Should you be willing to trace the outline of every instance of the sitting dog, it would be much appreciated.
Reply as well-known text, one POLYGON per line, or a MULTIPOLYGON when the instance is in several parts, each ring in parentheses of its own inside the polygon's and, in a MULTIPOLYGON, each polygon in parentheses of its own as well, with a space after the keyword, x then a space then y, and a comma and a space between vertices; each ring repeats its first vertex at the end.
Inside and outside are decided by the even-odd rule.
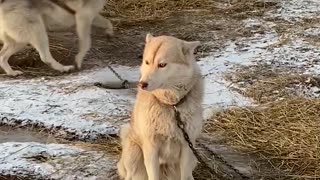
POLYGON ((106 29, 106 34, 113 35, 113 28, 111 22, 98 14, 103 8, 107 0, 0 0, 0 38, 3 44, 3 46, 0 52, 0 67, 9 75, 14 76, 22 74, 22 71, 13 70, 8 63, 9 58, 14 54, 21 50, 29 44, 35 48, 38 52, 42 61, 51 66, 52 68, 61 72, 66 72, 74 69, 74 66, 64 66, 55 60, 50 53, 47 31, 48 29, 52 30, 56 29, 69 28, 75 25, 79 40, 79 50, 75 60, 77 66, 80 70, 83 59, 91 47, 91 27, 92 25, 106 29))
POLYGON ((195 48, 200 45, 200 42, 189 42, 168 36, 153 37, 149 33, 146 38, 146 42, 141 69, 141 76, 138 87, 138 92, 130 123, 122 127, 120 134, 122 147, 123 148, 120 160, 117 165, 119 175, 126 180, 194 180, 192 172, 198 162, 195 157, 177 124, 175 116, 175 107, 180 114, 181 119, 193 145, 195 145, 195 141, 201 132, 203 124, 202 107, 201 107, 204 91, 203 82, 200 69, 196 62, 194 55, 195 48))

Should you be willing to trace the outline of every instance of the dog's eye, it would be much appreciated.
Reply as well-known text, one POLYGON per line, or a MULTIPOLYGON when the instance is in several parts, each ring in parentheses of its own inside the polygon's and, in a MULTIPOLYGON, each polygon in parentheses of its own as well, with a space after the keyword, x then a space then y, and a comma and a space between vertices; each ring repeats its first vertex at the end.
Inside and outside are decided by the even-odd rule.
POLYGON ((159 69, 160 68, 162 68, 166 67, 167 63, 162 63, 158 64, 159 69))
POLYGON ((149 65, 149 61, 145 61, 146 65, 149 65))

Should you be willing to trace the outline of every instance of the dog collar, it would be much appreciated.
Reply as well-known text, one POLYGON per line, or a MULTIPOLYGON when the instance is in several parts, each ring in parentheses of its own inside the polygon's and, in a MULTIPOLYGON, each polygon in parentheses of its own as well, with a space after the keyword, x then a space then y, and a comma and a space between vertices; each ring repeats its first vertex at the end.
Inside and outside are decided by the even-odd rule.
POLYGON ((186 94, 183 98, 181 98, 179 102, 173 105, 171 105, 175 108, 182 104, 186 101, 187 97, 187 95, 190 93, 186 94))

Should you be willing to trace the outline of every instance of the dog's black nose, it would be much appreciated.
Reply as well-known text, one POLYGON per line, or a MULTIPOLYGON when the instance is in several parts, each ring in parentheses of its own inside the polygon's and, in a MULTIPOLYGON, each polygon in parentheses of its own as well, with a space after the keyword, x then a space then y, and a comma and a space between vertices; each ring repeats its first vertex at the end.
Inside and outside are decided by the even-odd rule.
POLYGON ((140 80, 139 85, 142 89, 146 89, 148 87, 148 83, 141 81, 140 80))

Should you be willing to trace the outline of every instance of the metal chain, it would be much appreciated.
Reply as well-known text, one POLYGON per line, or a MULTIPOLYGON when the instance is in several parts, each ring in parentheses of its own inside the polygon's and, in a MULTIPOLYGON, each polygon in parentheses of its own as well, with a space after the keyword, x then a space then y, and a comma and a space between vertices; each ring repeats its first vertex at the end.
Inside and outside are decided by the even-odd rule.
MULTIPOLYGON (((184 137, 193 153, 201 164, 213 174, 216 174, 213 168, 209 167, 209 166, 203 159, 199 153, 194 147, 190 139, 188 134, 185 129, 185 125, 183 121, 182 122, 180 113, 175 105, 173 106, 175 114, 175 118, 177 121, 177 125, 182 132, 184 137)), ((201 147, 210 152, 214 157, 225 165, 236 173, 243 179, 250 179, 250 178, 241 173, 238 169, 235 168, 230 164, 221 156, 211 150, 203 145, 201 147)))
POLYGON ((198 144, 202 147, 200 148, 202 148, 207 151, 210 152, 211 155, 215 157, 214 158, 221 162, 222 163, 237 174, 243 179, 250 179, 250 178, 241 173, 241 172, 230 164, 221 156, 214 152, 209 148, 203 144, 201 143, 198 144))
MULTIPOLYGON (((122 82, 122 86, 121 88, 129 89, 130 88, 130 84, 128 80, 123 79, 120 74, 115 71, 110 65, 107 65, 107 66, 116 77, 122 82)), ((105 87, 101 84, 103 83, 95 83, 95 85, 101 87, 105 87)))
POLYGON ((115 74, 113 75, 117 75, 116 76, 119 80, 124 81, 124 80, 119 73, 118 73, 109 65, 106 66, 115 74))

